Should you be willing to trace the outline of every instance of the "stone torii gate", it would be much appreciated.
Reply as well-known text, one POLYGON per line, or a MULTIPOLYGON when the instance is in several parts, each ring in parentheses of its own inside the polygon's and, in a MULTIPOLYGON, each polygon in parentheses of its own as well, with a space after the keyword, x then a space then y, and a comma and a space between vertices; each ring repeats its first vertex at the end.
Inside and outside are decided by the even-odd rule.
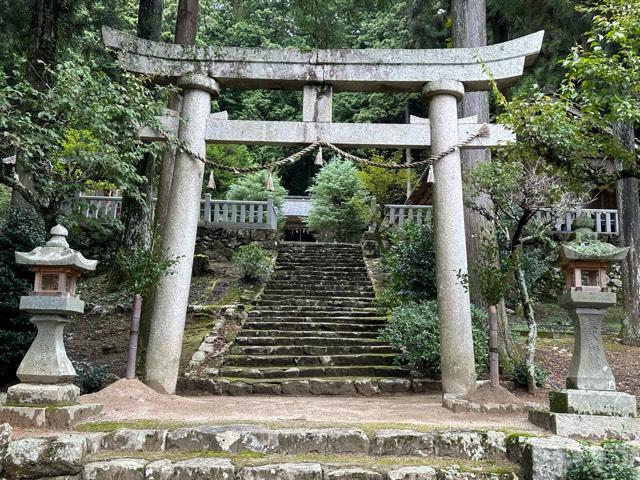
MULTIPOLYGON (((172 132, 193 153, 204 157, 206 143, 301 145, 324 141, 343 147, 406 148, 431 148, 433 153, 443 152, 462 141, 481 127, 474 118, 458 119, 458 104, 466 91, 489 90, 488 70, 500 88, 518 81, 525 66, 533 62, 540 51, 544 31, 497 45, 470 49, 416 50, 315 50, 304 52, 296 50, 223 47, 199 48, 147 41, 105 27, 102 34, 105 45, 115 50, 121 67, 131 72, 150 75, 162 81, 175 81, 184 92, 180 115, 160 118, 164 132, 172 132), (332 91, 420 92, 429 104, 429 119, 407 124, 349 124, 332 122, 332 91), (250 89, 278 89, 303 90, 303 122, 228 120, 226 112, 210 113, 210 103, 223 87, 250 89)), ((175 393, 199 214, 204 164, 183 150, 177 154, 162 246, 169 256, 179 257, 173 275, 165 276, 159 283, 153 312, 144 382, 160 392, 175 393)), ((434 233, 438 296, 438 312, 441 328, 442 383, 445 392, 463 394, 475 387, 475 379, 469 295, 457 276, 467 271, 460 156, 457 150, 434 163, 434 233)), ((476 138, 463 148, 485 148, 497 146, 516 139, 512 133, 500 125, 490 125, 490 135, 476 138)), ((141 137, 150 140, 162 140, 162 135, 143 127, 141 137)))

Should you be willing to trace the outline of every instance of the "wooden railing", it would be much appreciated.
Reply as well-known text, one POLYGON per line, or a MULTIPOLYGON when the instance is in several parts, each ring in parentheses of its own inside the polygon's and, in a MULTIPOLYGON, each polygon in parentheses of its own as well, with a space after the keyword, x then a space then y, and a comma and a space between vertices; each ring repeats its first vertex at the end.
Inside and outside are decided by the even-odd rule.
MULTIPOLYGON (((200 221, 206 225, 214 225, 221 228, 234 229, 254 229, 277 230, 277 210, 271 197, 266 201, 213 200, 209 193, 201 200, 200 215, 200 221)), ((110 217, 120 218, 122 214, 122 197, 96 196, 86 196, 82 195, 78 198, 88 203, 83 212, 85 217, 104 221, 110 217)))

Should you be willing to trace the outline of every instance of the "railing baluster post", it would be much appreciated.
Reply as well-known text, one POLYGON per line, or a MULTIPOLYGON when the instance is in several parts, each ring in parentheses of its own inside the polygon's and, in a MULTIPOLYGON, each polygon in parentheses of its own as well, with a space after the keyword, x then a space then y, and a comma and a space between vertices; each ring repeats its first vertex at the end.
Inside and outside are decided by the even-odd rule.
POLYGON ((257 218, 257 222, 255 222, 259 224, 263 224, 265 223, 264 214, 264 209, 263 204, 259 204, 258 207, 257 218))
POLYGON ((210 223, 211 221, 211 195, 212 194, 208 193, 205 195, 204 212, 204 217, 203 221, 206 223, 210 223))

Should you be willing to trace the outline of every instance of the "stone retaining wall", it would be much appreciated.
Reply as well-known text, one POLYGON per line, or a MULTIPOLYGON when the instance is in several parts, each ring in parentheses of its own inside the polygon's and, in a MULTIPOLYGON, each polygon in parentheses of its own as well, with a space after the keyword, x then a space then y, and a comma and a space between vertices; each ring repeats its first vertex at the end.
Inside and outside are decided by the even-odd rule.
MULTIPOLYGON (((11 441, 11 426, 0 424, 0 479, 117 480, 195 480, 199 479, 230 480, 468 480, 482 479, 501 480, 522 478, 526 480, 563 480, 572 454, 582 448, 578 442, 560 437, 543 438, 512 435, 508 437, 502 432, 488 431, 456 431, 422 432, 407 430, 385 430, 369 433, 354 428, 308 429, 293 428, 271 429, 251 425, 187 427, 174 430, 138 430, 124 429, 108 433, 75 433, 39 438, 24 438, 11 441), (282 463, 247 466, 234 461, 234 456, 248 452, 266 455, 334 455, 325 461, 306 460, 302 463, 282 463), (380 461, 375 468, 358 466, 359 460, 382 456, 425 458, 417 464, 398 468, 389 460, 380 461), (477 461, 492 461, 504 466, 521 464, 522 476, 482 472, 486 465, 477 461), (347 461, 333 461, 336 455, 347 456, 347 461), (192 458, 177 461, 180 452, 192 458), (465 470, 455 466, 456 462, 467 463, 465 470), (155 460, 140 458, 149 453, 155 460), (95 454, 100 454, 100 461, 91 460, 95 454), (163 452, 173 460, 162 459, 163 452), (450 461, 443 467, 443 458, 450 461), (227 454, 230 458, 218 458, 227 454)), ((630 442, 631 447, 640 453, 640 443, 630 442)))
POLYGON ((237 230, 217 228, 206 225, 200 225, 197 232, 196 249, 196 254, 206 254, 210 261, 229 261, 234 251, 238 246, 246 245, 252 243, 257 243, 267 250, 275 251, 277 249, 278 231, 270 230, 237 230))

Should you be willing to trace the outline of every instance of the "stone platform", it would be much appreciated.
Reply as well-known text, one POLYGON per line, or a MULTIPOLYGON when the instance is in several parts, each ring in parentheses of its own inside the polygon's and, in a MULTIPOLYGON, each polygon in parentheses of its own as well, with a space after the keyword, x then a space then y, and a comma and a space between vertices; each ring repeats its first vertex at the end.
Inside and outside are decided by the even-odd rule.
POLYGON ((637 418, 613 416, 559 413, 540 410, 529 410, 529 421, 535 425, 562 436, 592 439, 607 439, 630 440, 640 439, 640 422, 637 418))
POLYGON ((99 414, 102 410, 102 405, 94 404, 78 404, 80 405, 60 406, 39 406, 35 405, 31 406, 16 406, 6 405, 0 406, 0 423, 7 423, 14 427, 25 428, 52 429, 69 429, 78 423, 99 414))
MULTIPOLYGON (((122 429, 106 432, 83 433, 77 432, 38 438, 25 437, 13 440, 11 426, 0 424, 0 478, 11 480, 26 479, 49 480, 53 478, 76 480, 124 479, 139 480, 164 478, 228 480, 517 480, 564 480, 573 455, 585 448, 576 441, 561 437, 544 438, 493 431, 453 430, 431 431, 378 429, 365 432, 356 428, 268 428, 257 425, 206 425, 167 429, 122 429)), ((638 442, 629 442, 629 446, 636 455, 640 448, 638 442)), ((589 446, 596 454, 600 447, 589 446)))
POLYGON ((555 391, 550 392, 550 410, 557 413, 587 415, 613 416, 626 417, 635 417, 637 409, 636 400, 635 396, 623 392, 611 391, 581 390, 572 389, 567 389, 563 390, 555 391))

